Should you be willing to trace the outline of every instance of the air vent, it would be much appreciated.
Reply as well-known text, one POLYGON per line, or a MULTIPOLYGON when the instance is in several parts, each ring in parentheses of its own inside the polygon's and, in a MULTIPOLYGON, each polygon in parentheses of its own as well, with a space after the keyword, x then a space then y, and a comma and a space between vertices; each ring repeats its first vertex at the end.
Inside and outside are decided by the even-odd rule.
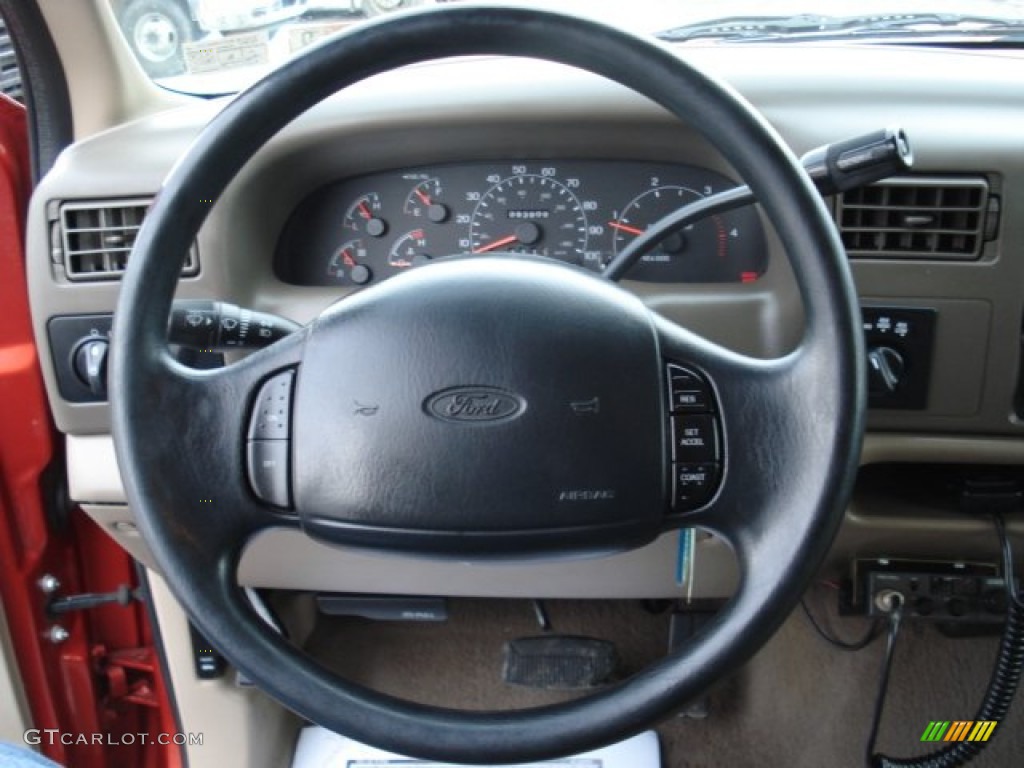
POLYGON ((846 192, 840 196, 837 206, 837 221, 848 256, 855 258, 932 259, 939 260, 973 260, 980 256, 984 239, 989 197, 988 183, 984 178, 938 177, 909 177, 892 179, 846 192))
POLYGON ((12 42, 4 24, 0 20, 0 91, 18 101, 23 101, 23 91, 20 72, 18 66, 12 42))
MULTIPOLYGON (((60 211, 63 259, 68 279, 75 281, 90 281, 115 279, 122 275, 142 221, 150 204, 151 200, 129 200, 125 201, 106 201, 62 204, 60 211)), ((196 274, 198 270, 198 254, 194 245, 189 253, 182 275, 187 276, 196 274)))

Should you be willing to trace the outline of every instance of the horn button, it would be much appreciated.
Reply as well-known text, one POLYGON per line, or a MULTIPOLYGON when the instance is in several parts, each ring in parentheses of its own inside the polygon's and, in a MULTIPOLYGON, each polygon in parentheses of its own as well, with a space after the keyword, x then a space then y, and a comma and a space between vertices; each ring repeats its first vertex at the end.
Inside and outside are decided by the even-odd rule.
POLYGON ((548 551, 603 551, 640 545, 657 535, 668 504, 663 365, 649 313, 639 300, 602 280, 571 267, 528 256, 443 260, 391 279, 331 306, 313 325, 296 378, 292 422, 292 482, 294 505, 308 534, 333 542, 442 555, 506 555, 548 551))

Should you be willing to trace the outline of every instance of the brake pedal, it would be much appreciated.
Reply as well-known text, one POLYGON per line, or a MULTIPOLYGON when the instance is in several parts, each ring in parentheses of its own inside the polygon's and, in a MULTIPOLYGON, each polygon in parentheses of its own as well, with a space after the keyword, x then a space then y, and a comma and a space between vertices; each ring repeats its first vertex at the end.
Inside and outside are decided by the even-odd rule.
POLYGON ((599 639, 579 636, 549 635, 520 638, 509 642, 504 647, 503 677, 507 684, 550 690, 573 690, 594 688, 609 682, 616 671, 618 659, 614 643, 599 639))

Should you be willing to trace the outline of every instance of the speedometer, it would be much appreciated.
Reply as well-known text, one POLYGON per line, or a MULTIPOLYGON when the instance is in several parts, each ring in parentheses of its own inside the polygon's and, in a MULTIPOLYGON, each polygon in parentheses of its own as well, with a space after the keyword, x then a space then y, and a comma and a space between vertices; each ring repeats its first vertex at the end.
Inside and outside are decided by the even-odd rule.
POLYGON ((501 251, 532 253, 578 264, 583 263, 588 237, 587 223, 583 208, 576 196, 566 185, 547 175, 522 173, 500 180, 480 196, 470 220, 470 242, 472 253, 480 254, 501 251))

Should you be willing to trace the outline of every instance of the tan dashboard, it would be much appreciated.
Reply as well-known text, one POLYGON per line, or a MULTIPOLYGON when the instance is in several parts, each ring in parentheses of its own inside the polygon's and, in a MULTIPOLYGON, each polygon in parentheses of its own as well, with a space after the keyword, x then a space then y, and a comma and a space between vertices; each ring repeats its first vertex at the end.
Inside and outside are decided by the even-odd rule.
MULTIPOLYGON (((538 62, 487 59, 429 64, 394 72, 337 95, 300 118, 259 153, 214 205, 198 239, 193 272, 181 280, 179 297, 220 299, 303 322, 377 276, 412 267, 418 258, 452 250, 485 252, 503 238, 522 248, 548 246, 553 256, 596 266, 646 211, 644 205, 683 194, 737 178, 710 143, 638 96, 587 74, 538 62), (608 162, 631 164, 634 179, 608 184, 608 162), (320 239, 307 238, 302 223, 316 220, 320 239), (684 169, 664 182, 665 168, 684 169)), ((1024 306, 1024 218, 1016 214, 1024 197, 1024 115, 1017 106, 1024 59, 928 49, 751 47, 683 49, 681 55, 725 79, 763 112, 796 153, 886 125, 900 124, 915 144, 915 174, 868 194, 832 200, 865 311, 865 330, 878 359, 904 391, 913 384, 918 394, 908 402, 875 401, 862 463, 1017 464, 1024 458, 1019 367, 1024 306)), ((104 401, 73 402, 62 394, 58 376, 74 362, 52 343, 55 318, 86 317, 85 336, 107 332, 100 319, 113 313, 127 246, 116 239, 137 226, 165 173, 223 102, 199 102, 96 135, 70 148, 35 192, 27 229, 34 324, 55 421, 67 436, 72 495, 140 556, 110 449, 108 411, 104 401)), ((701 334, 747 354, 772 357, 791 349, 801 336, 802 315, 789 267, 771 230, 751 208, 742 220, 709 224, 692 242, 743 241, 743 247, 706 262, 725 271, 677 271, 653 260, 626 285, 657 311, 701 334)), ((903 550, 975 552, 989 548, 985 526, 951 524, 943 511, 888 500, 874 492, 857 495, 835 557, 903 550)), ((255 543, 242 571, 250 583, 308 588, 329 586, 336 572, 373 574, 397 592, 410 586, 401 569, 356 558, 333 572, 319 546, 288 540, 255 543), (273 571, 273 552, 278 547, 300 547, 292 561, 311 564, 285 585, 273 571)), ((675 543, 666 539, 635 561, 627 593, 672 591, 675 543)), ((609 586, 585 566, 555 565, 551 593, 580 594, 587 583, 609 586)), ((707 591, 712 595, 732 588, 731 558, 708 541, 707 591)), ((505 589, 529 594, 539 580, 504 572, 505 589)), ((438 583, 448 583, 454 574, 437 572, 438 583)))

